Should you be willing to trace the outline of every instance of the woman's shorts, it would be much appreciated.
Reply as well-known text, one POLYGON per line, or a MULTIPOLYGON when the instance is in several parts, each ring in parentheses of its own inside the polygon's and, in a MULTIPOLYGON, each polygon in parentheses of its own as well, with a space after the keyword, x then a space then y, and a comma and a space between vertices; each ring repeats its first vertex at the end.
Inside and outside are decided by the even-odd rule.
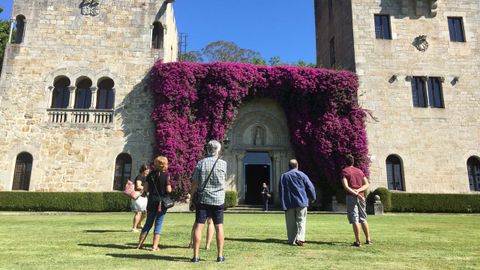
POLYGON ((146 211, 147 204, 148 200, 147 197, 146 197, 141 196, 136 199, 138 200, 132 200, 131 199, 132 203, 131 207, 133 212, 142 212, 146 211))

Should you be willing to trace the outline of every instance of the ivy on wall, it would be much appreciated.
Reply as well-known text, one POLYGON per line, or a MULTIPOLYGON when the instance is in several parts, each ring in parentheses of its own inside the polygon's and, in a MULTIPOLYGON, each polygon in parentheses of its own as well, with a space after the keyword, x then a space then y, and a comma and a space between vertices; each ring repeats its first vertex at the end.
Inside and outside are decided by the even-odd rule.
POLYGON ((167 156, 170 162, 169 168, 174 187, 183 192, 188 192, 190 185, 192 172, 196 164, 203 156, 204 145, 211 139, 222 140, 235 119, 238 107, 246 98, 267 97, 277 100, 285 110, 292 145, 302 170, 307 173, 314 182, 323 181, 331 184, 339 181, 341 170, 345 164, 344 159, 345 154, 352 154, 356 159, 356 165, 368 175, 368 166, 369 162, 365 124, 366 112, 357 104, 357 93, 358 83, 356 75, 350 72, 286 66, 280 67, 268 67, 234 63, 158 63, 153 68, 151 74, 151 88, 154 94, 155 108, 150 117, 155 124, 156 153, 167 156))

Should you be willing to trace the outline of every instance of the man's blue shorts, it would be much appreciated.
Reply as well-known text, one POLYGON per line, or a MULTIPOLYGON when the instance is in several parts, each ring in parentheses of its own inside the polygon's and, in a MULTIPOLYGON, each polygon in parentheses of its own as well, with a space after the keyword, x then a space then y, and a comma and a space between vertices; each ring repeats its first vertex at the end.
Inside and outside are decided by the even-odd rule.
POLYGON ((224 218, 224 204, 218 206, 212 205, 200 204, 196 206, 196 218, 195 223, 199 223, 204 224, 209 216, 212 220, 215 225, 218 224, 223 224, 224 218))

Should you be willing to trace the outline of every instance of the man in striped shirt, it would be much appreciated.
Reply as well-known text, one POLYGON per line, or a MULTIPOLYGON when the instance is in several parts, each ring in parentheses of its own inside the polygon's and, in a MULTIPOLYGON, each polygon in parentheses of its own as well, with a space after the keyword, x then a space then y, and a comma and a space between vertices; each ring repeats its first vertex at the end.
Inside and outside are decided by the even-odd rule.
POLYGON ((199 202, 196 206, 196 217, 194 231, 194 255, 191 262, 200 262, 199 251, 203 228, 207 217, 211 217, 215 226, 217 242, 217 262, 224 262, 223 254, 224 234, 223 224, 225 195, 225 184, 227 168, 227 163, 219 158, 219 154, 221 149, 221 145, 218 141, 212 140, 207 145, 207 157, 198 162, 193 174, 193 179, 191 191, 191 195, 198 191, 199 198, 199 202))

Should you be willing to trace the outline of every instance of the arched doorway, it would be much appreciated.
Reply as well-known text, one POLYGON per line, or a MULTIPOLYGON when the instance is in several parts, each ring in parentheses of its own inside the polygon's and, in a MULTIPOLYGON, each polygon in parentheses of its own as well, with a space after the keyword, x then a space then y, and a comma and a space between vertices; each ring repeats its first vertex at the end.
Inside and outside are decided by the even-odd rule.
POLYGON ((261 194, 262 183, 265 182, 271 188, 272 161, 268 153, 264 152, 247 152, 244 159, 245 185, 245 203, 250 204, 258 204, 262 203, 262 199, 261 194))
POLYGON ((225 148, 223 157, 228 163, 227 189, 233 190, 238 192, 240 203, 251 204, 261 204, 261 199, 260 195, 262 182, 267 182, 269 190, 271 191, 274 203, 278 203, 278 180, 283 172, 288 171, 288 160, 295 157, 291 146, 285 113, 281 107, 275 100, 266 98, 256 98, 247 102, 240 107, 232 128, 227 134, 228 140, 231 142, 225 148))
POLYGON ((12 187, 12 190, 24 190, 28 191, 29 189, 31 174, 32 169, 33 159, 32 155, 26 152, 22 152, 17 156, 15 165, 14 176, 12 187))

